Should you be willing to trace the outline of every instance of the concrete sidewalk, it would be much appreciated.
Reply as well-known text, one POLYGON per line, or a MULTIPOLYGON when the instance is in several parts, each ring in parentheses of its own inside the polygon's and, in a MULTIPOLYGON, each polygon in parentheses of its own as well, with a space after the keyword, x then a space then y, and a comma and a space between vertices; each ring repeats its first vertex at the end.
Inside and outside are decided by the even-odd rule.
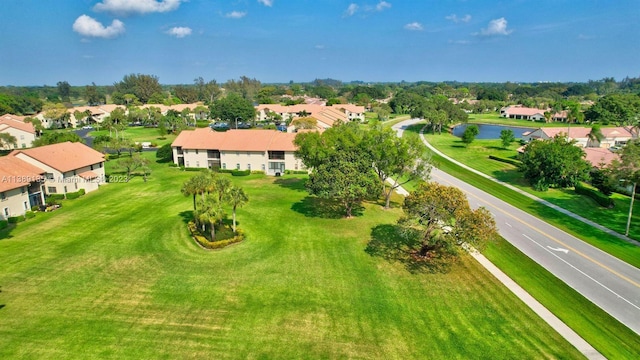
MULTIPOLYGON (((474 249, 469 249, 469 253, 488 271, 523 302, 588 359, 598 360, 607 359, 575 332, 552 313, 532 296, 492 263, 483 255, 478 252, 474 249)), ((401 138, 404 129, 408 126, 420 122, 416 118, 397 124, 393 127, 401 138)), ((434 148, 428 143, 421 132, 422 141, 433 151, 457 164, 488 178, 491 178, 451 159, 434 148)), ((400 186, 395 189, 397 193, 403 196, 407 196, 410 193, 400 186)), ((387 182, 393 185, 393 179, 387 179, 387 182)), ((515 190, 521 192, 519 189, 513 188, 515 190)), ((532 197, 540 201, 544 200, 532 197)))
POLYGON ((640 247, 640 242, 629 237, 614 231, 592 221, 558 206, 524 191, 507 183, 498 180, 477 170, 470 167, 455 160, 444 154, 430 144, 426 139, 422 130, 421 129, 420 136, 422 141, 430 150, 449 161, 474 173, 497 183, 521 194, 544 205, 591 226, 620 239, 640 247))

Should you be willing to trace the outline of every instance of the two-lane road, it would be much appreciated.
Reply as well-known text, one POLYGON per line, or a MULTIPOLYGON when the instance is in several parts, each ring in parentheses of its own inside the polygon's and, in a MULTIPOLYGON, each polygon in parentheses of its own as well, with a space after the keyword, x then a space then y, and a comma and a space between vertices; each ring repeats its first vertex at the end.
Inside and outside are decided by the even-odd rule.
MULTIPOLYGON (((454 186, 465 192, 472 207, 484 206, 493 214, 501 235, 525 254, 621 322, 640 335, 640 270, 527 213, 452 176, 434 168, 431 175, 433 180, 447 185, 454 186)), ((409 122, 403 122, 396 127, 406 126, 409 122)))

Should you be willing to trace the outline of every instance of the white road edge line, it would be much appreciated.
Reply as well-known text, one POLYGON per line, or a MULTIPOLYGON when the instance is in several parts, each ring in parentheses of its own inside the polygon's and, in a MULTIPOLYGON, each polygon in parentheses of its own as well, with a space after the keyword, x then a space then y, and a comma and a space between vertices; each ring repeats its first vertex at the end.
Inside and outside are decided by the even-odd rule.
POLYGON ((531 241, 543 249, 578 272, 594 282, 600 286, 613 294, 635 308, 640 310, 640 307, 639 307, 630 301, 620 295, 597 280, 576 267, 565 260, 559 256, 554 252, 548 249, 525 234, 522 234, 523 236, 531 241))

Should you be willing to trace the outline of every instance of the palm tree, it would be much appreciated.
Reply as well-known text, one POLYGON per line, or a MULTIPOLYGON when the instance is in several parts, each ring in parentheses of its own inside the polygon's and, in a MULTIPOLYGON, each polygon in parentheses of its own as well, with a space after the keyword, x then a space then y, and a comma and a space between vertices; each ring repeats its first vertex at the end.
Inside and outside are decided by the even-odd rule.
POLYGON ((598 124, 594 124, 591 129, 591 130, 587 135, 588 140, 587 141, 587 147, 596 147, 595 144, 599 144, 605 137, 601 130, 599 125, 598 124))
POLYGON ((196 203, 196 196, 201 195, 203 201, 205 200, 204 193, 213 193, 215 190, 215 184, 213 176, 211 174, 213 173, 201 173, 186 181, 181 188, 181 192, 186 196, 193 195, 193 202, 194 210, 198 209, 197 208, 196 203))
POLYGON ((204 232, 209 225, 211 241, 215 241, 215 225, 223 219, 224 219, 225 215, 222 205, 215 196, 207 195, 205 199, 199 202, 200 208, 194 212, 194 217, 201 226, 204 232))
POLYGON ((233 220, 232 227, 234 234, 236 231, 236 211, 237 207, 241 207, 249 200, 248 197, 242 188, 233 186, 230 189, 226 197, 228 201, 232 207, 233 215, 233 220))

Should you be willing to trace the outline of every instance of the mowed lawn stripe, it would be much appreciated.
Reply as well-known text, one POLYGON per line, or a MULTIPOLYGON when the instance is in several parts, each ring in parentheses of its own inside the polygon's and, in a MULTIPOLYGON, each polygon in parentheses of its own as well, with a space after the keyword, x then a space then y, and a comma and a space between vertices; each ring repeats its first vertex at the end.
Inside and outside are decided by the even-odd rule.
POLYGON ((0 356, 6 358, 74 358, 107 357, 142 358, 457 358, 580 358, 580 354, 532 313, 470 258, 464 257, 448 274, 410 274, 402 265, 371 256, 364 251, 375 225, 393 224, 400 215, 399 209, 383 210, 379 204, 367 204, 361 216, 351 219, 320 218, 299 179, 285 178, 289 182, 258 175, 230 179, 246 189, 251 201, 237 212, 240 226, 248 233, 247 240, 220 251, 202 251, 188 236, 184 220, 193 205, 191 199, 179 193, 182 182, 194 174, 155 164, 148 184, 136 177, 128 184, 110 184, 80 199, 64 202, 63 209, 20 225, 0 242, 0 305, 0 356))

